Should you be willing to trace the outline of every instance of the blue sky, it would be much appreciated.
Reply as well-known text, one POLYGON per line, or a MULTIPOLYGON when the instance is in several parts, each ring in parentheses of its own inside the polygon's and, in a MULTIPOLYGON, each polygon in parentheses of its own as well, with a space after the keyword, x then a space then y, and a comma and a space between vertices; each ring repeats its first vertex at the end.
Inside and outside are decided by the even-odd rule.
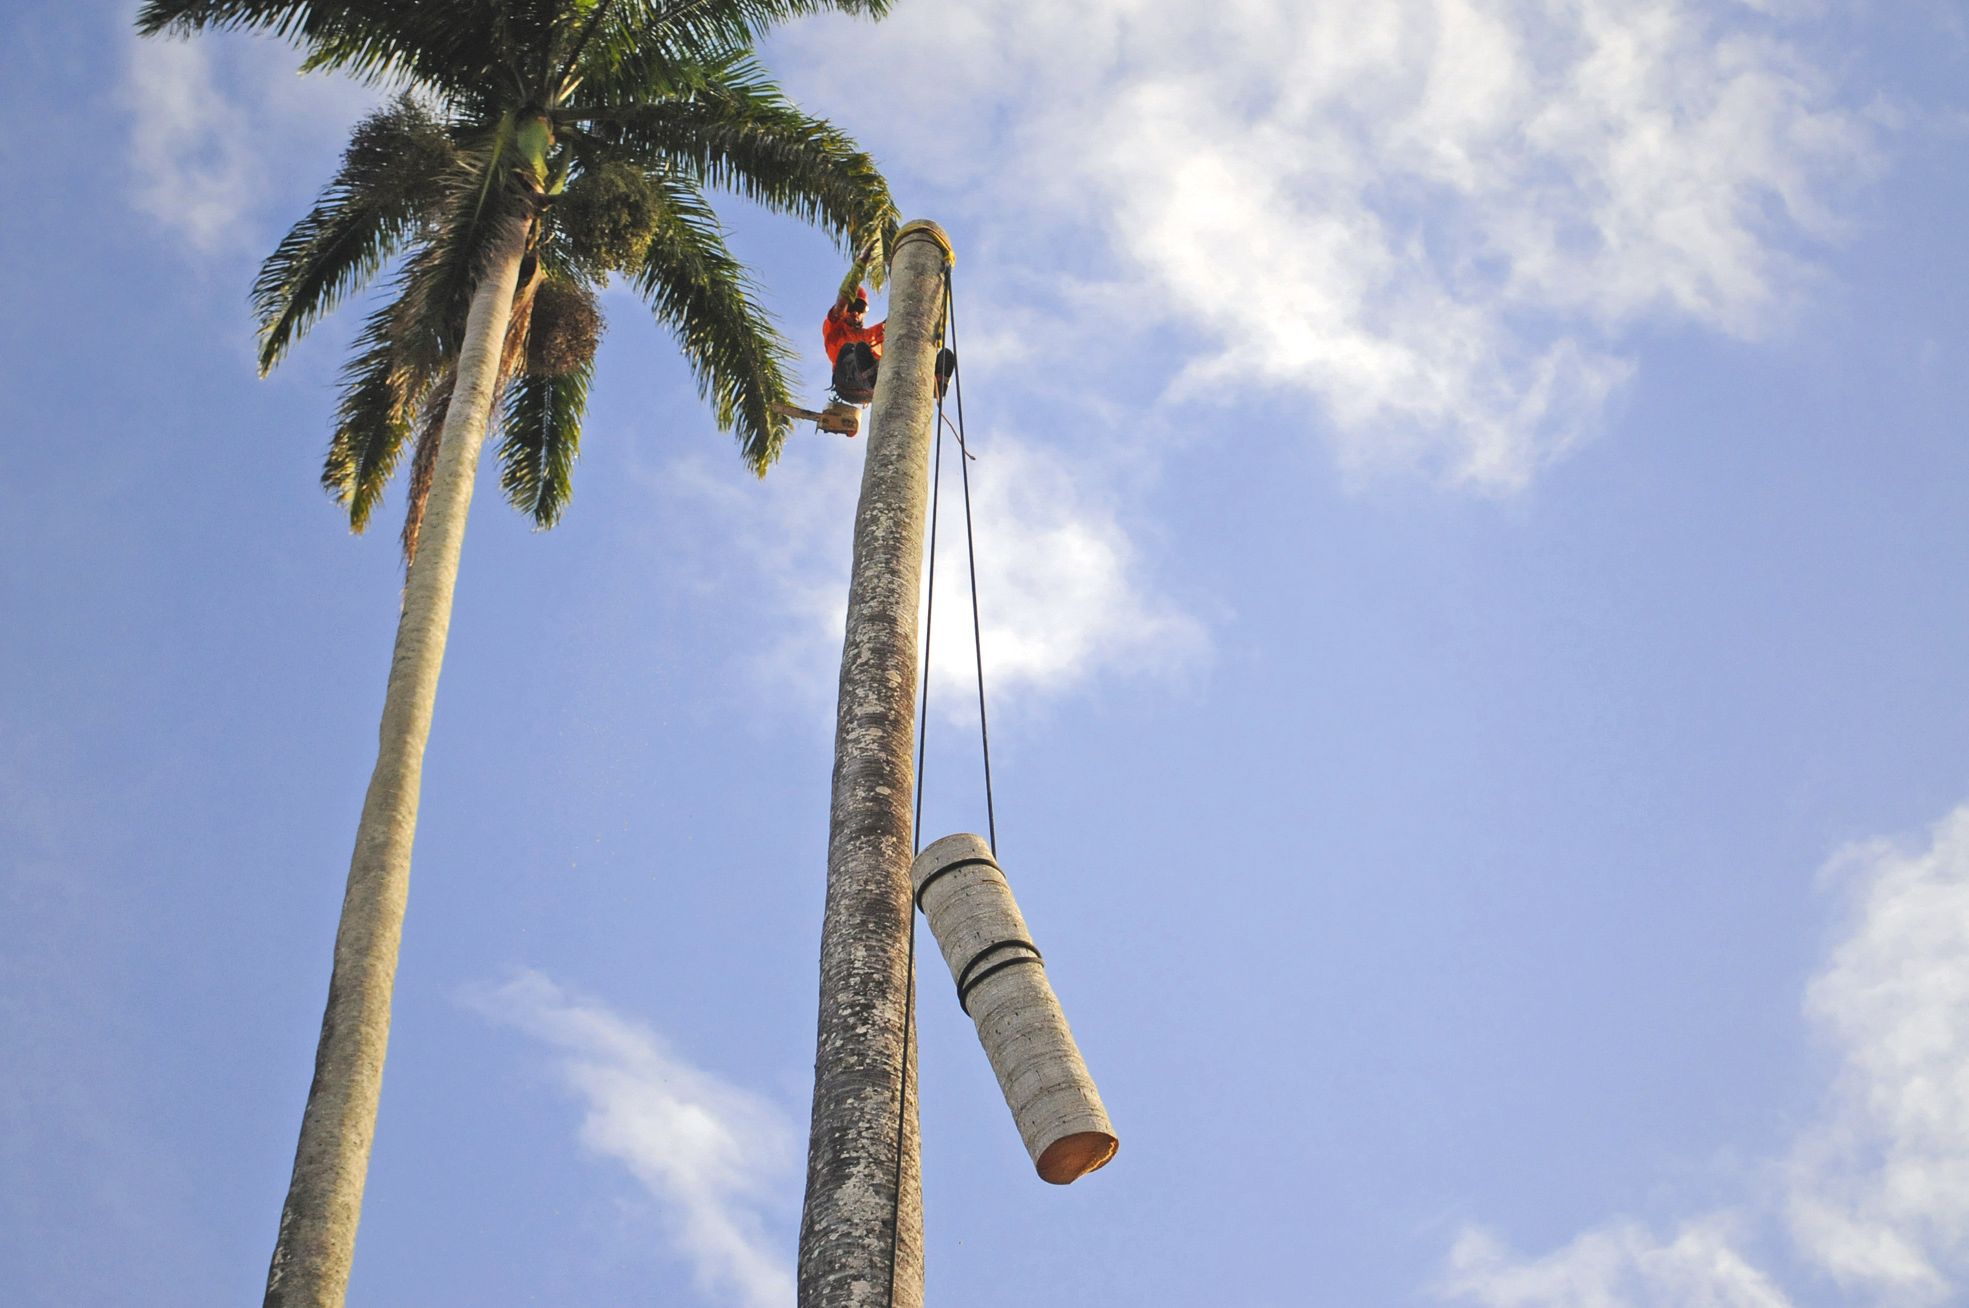
MULTIPOLYGON (((1969 1302, 1969 607, 1969 451, 1965 431, 1969 27, 1944 0, 1396 0, 1376 6, 901 0, 881 26, 817 19, 775 36, 767 60, 793 92, 876 151, 908 213, 937 218, 954 237, 1002 855, 1123 1142, 1113 1166, 1064 1191, 1036 1181, 966 1019, 927 968, 920 1006, 929 1302, 1664 1308, 1969 1302)), ((314 482, 350 317, 331 319, 268 381, 255 380, 246 292, 258 260, 313 195, 373 92, 295 76, 289 51, 248 39, 138 44, 127 5, 20 0, 2 14, 6 287, 0 385, 9 419, 0 691, 0 1300, 21 1304, 250 1302, 263 1282, 325 991, 330 940, 376 726, 397 598, 393 496, 370 535, 352 539, 314 482)), ((787 1304, 809 1087, 832 710, 859 444, 803 433, 764 483, 751 478, 632 299, 616 294, 568 519, 541 535, 483 492, 469 533, 426 782, 388 1072, 352 1304, 787 1304)), ((730 228, 821 389, 817 322, 842 268, 821 239, 732 203, 730 228)), ((962 630, 939 623, 925 836, 982 826, 962 630)))

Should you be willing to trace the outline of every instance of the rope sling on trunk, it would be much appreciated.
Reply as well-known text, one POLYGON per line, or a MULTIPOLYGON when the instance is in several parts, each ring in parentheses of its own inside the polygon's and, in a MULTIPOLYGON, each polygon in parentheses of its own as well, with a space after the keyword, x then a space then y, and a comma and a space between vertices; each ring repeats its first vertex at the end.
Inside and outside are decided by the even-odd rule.
MULTIPOLYGON (((943 272, 944 323, 937 340, 941 351, 946 334, 954 364, 948 388, 955 400, 956 422, 953 432, 959 448, 973 633, 988 840, 992 853, 996 854, 995 811, 992 788, 972 507, 968 468, 971 457, 965 437, 961 370, 955 368, 957 333, 951 265, 946 261, 943 272)), ((925 610, 912 845, 912 853, 920 853, 928 721, 943 440, 949 422, 944 413, 944 395, 941 389, 937 399, 929 528, 928 571, 925 610)), ((913 901, 909 913, 901 1074, 899 1081, 887 1300, 889 1308, 894 1308, 909 1074, 914 1032, 916 915, 913 901)))

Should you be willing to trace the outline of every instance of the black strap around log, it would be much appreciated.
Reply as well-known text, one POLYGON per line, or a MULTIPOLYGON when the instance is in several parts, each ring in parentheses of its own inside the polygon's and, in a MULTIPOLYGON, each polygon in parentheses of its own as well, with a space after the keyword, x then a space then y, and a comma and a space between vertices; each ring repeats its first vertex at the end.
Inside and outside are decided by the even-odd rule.
POLYGON ((957 978, 957 996, 961 1007, 968 1016, 968 1000, 970 995, 985 979, 1009 968, 1024 965, 1043 965, 1043 957, 1031 941, 1020 939, 1007 939, 985 946, 966 963, 957 978), (989 957, 1012 952, 1012 957, 1001 958, 987 966, 980 967, 989 957))
POLYGON ((1000 871, 1002 877, 1002 871, 991 857, 983 856, 972 856, 953 861, 929 874, 916 889, 914 897, 916 905, 919 910, 923 909, 924 897, 931 884, 948 873, 972 866, 987 866, 1000 871))

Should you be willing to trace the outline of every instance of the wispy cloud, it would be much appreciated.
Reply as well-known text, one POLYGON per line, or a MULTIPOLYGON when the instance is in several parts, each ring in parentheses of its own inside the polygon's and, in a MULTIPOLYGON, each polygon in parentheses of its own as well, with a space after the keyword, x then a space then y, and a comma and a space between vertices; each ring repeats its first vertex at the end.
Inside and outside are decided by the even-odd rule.
MULTIPOLYGON (((976 444, 983 453, 970 469, 978 543, 977 567, 985 674, 993 688, 1016 696, 1027 690, 1058 691, 1100 672, 1170 672, 1208 651, 1202 624, 1153 590, 1133 541, 1114 510, 1091 486, 1082 464, 1046 448, 1001 435, 976 444)), ((933 675, 941 685, 962 685, 974 675, 975 653, 971 621, 959 475, 947 465, 940 537, 933 675)))
MULTIPOLYGON (((231 252, 259 240, 264 206, 278 195, 288 165, 329 149, 383 93, 328 74, 296 76, 300 55, 276 40, 206 35, 192 39, 131 37, 120 98, 130 120, 128 151, 131 202, 136 209, 203 257, 231 252)), ((311 189, 328 180, 325 172, 302 183, 311 189)))
POLYGON ((718 1300, 754 1308, 783 1308, 795 1298, 789 1260, 766 1232, 793 1189, 796 1135, 779 1108, 690 1064, 646 1026, 623 1017, 597 1001, 574 995, 538 972, 524 972, 504 984, 469 993, 469 1005, 494 1021, 515 1027, 551 1049, 560 1081, 584 1106, 579 1142, 591 1152, 624 1165, 666 1213, 677 1250, 691 1264, 701 1289, 718 1300))
POLYGON ((124 97, 131 116, 130 154, 134 203, 140 211, 188 241, 197 252, 209 254, 242 240, 247 234, 247 214, 262 197, 253 153, 255 134, 245 128, 248 116, 244 106, 235 104, 220 87, 215 58, 208 45, 187 41, 143 41, 132 45, 124 97))
POLYGON ((1483 1229, 1465 1230, 1454 1243, 1442 1297, 1492 1308, 1779 1308, 1792 1302, 1756 1250, 1770 1246, 1769 1232, 1787 1230, 1794 1253, 1787 1266, 1832 1279, 1859 1302, 1914 1306, 1959 1301, 1969 1272, 1969 804, 1944 817, 1919 848, 1872 841, 1834 857, 1825 874, 1851 897, 1851 926, 1807 991, 1805 1012, 1838 1058, 1837 1073, 1818 1117, 1771 1167, 1769 1193, 1680 1223, 1664 1237, 1625 1219, 1610 1222, 1539 1258, 1516 1255, 1483 1229))
POLYGON ((1487 1232, 1470 1229, 1459 1236, 1450 1255, 1450 1270, 1443 1287, 1445 1298, 1497 1308, 1788 1308, 1792 1301, 1738 1250, 1736 1222, 1731 1214, 1714 1214, 1682 1224, 1668 1237, 1660 1237, 1637 1223, 1617 1222, 1583 1234, 1559 1250, 1538 1259, 1515 1255, 1487 1232))
MULTIPOLYGON (((1154 587, 1130 533, 1100 482, 1050 449, 1001 434, 972 435, 979 458, 971 464, 985 671, 993 693, 1014 702, 1068 690, 1099 674, 1164 674, 1191 664, 1209 651, 1204 627, 1154 587)), ((722 474, 703 460, 680 460, 650 480, 657 493, 686 497, 693 511, 717 517, 716 551, 691 555, 687 565, 709 574, 741 569, 749 582, 736 590, 768 597, 784 632, 758 656, 764 674, 823 696, 834 689, 845 613, 851 533, 861 459, 811 459, 758 483, 722 474)), ((974 656, 960 487, 954 441, 946 448, 933 675, 941 685, 962 685, 972 677, 974 656)))
POLYGON ((1839 1283, 1909 1302, 1939 1302, 1955 1292, 1969 1246, 1969 805, 1939 823, 1927 848, 1908 850, 1883 842, 1855 847, 1834 862, 1827 875, 1851 888, 1855 925, 1808 991, 1807 1012, 1843 1057, 1827 1118, 1803 1140, 1791 1163, 1789 1215, 1796 1238, 1839 1283))
POLYGON ((1198 344, 1174 395, 1263 387, 1316 398, 1339 457, 1351 469, 1420 465, 1473 489, 1508 492, 1595 429, 1608 396, 1634 372, 1633 330, 1645 323, 1685 324, 1747 338, 1771 330, 1815 279, 1814 252, 1839 235, 1843 189, 1870 169, 1877 147, 1867 118, 1807 55, 1780 7, 1638 0, 1396 0, 1374 5, 1306 5, 1284 0, 1230 0, 1216 7, 1096 0, 1070 7, 1022 0, 922 0, 875 28, 815 27, 799 34, 825 69, 852 57, 893 77, 889 101, 926 107, 915 122, 882 125, 885 152, 938 184, 1000 259, 1036 267, 1058 250, 1076 251, 1072 266, 1043 267, 1064 332, 1084 340, 1126 327, 1179 328, 1198 344))

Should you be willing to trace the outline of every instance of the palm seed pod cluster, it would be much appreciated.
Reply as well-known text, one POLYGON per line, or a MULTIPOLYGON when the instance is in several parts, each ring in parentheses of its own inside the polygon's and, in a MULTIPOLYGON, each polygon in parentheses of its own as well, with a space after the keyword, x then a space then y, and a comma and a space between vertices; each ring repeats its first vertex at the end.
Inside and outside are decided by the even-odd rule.
POLYGON ((641 266, 660 220, 661 194, 645 172, 632 164, 612 161, 582 170, 553 205, 553 221, 587 265, 597 270, 632 272, 641 266))
POLYGON ((597 299, 590 289, 572 281, 549 279, 540 284, 533 301, 526 341, 525 373, 539 378, 562 378, 587 368, 593 359, 605 324, 597 299))

